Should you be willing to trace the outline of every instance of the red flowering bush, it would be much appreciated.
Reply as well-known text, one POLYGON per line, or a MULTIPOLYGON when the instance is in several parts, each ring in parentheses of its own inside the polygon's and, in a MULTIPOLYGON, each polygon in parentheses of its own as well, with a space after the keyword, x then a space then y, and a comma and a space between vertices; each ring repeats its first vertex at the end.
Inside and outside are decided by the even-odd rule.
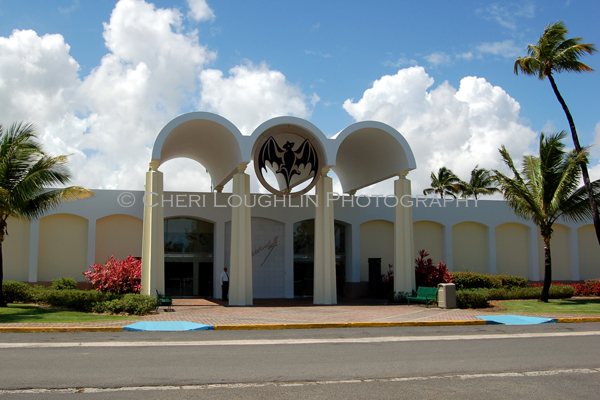
POLYGON ((446 265, 441 260, 436 267, 431 258, 424 259, 430 255, 424 249, 419 252, 419 258, 415 259, 415 278, 417 287, 436 287, 440 283, 447 283, 449 280, 449 272, 446 265))
MULTIPOLYGON (((600 296, 600 279, 595 279, 593 280, 587 280, 583 283, 571 284, 566 284, 566 286, 570 286, 574 288, 574 296, 600 296)), ((542 286, 542 283, 536 283, 531 286, 542 286)), ((552 286, 563 285, 561 284, 552 283, 552 286)))
POLYGON ((140 293, 141 289, 141 261, 129 255, 125 260, 118 260, 111 256, 109 260, 103 265, 97 264, 91 265, 87 271, 83 273, 95 290, 102 292, 108 292, 116 294, 135 293, 140 293))

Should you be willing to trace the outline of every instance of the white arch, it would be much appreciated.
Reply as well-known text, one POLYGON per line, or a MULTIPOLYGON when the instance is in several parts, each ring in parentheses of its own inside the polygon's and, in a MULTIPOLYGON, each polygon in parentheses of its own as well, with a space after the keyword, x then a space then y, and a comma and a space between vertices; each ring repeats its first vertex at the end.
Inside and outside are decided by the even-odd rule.
POLYGON ((243 136, 236 126, 226 119, 216 114, 205 112, 192 112, 178 117, 169 122, 161 131, 155 141, 152 153, 152 162, 160 165, 169 160, 181 157, 189 158, 202 164, 207 170, 210 175, 214 186, 223 186, 234 174, 237 166, 247 164, 250 160, 249 156, 245 157, 243 151, 249 138, 243 136))
POLYGON ((416 169, 416 162, 412 151, 406 139, 396 130, 388 125, 374 121, 363 121, 352 124, 337 134, 334 138, 336 143, 334 164, 332 168, 339 178, 344 192, 354 191, 379 182, 399 174, 399 173, 416 169))

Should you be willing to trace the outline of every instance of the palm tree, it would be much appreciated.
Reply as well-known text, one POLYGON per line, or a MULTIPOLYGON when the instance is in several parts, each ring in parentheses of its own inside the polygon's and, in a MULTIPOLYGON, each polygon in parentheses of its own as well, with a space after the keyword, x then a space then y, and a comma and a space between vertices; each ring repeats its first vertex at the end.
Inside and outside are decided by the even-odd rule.
MULTIPOLYGON (((559 217, 576 222, 582 221, 590 217, 592 213, 588 203, 587 192, 584 187, 579 187, 581 164, 587 162, 587 149, 578 152, 574 150, 568 153, 564 149, 565 145, 561 142, 567 134, 563 131, 546 137, 542 132, 540 139, 539 156, 524 156, 522 171, 517 171, 509 154, 504 146, 500 149, 504 162, 514 174, 514 178, 510 178, 495 170, 495 175, 509 207, 521 218, 532 220, 540 229, 544 244, 545 269, 543 289, 539 301, 547 302, 549 298, 549 290, 552 279, 550 242, 553 231, 552 226, 559 217)), ((600 179, 591 183, 596 200, 600 200, 600 179)))
POLYGON ((471 172, 470 182, 460 182, 461 197, 473 196, 476 201, 480 195, 490 195, 499 192, 494 177, 489 170, 483 168, 479 169, 477 165, 471 172))
MULTIPOLYGON (((528 45, 528 57, 519 58, 515 61, 514 68, 515 75, 521 72, 526 75, 537 75, 540 80, 548 77, 553 90, 565 113, 568 120, 574 145, 577 152, 582 151, 577 134, 574 121, 566 104, 558 89, 553 76, 553 72, 592 72, 592 68, 579 61, 580 57, 597 51, 594 44, 581 43, 583 38, 565 38, 568 32, 563 21, 559 21, 555 23, 547 25, 536 45, 528 45)), ((582 162, 580 166, 585 187, 587 192, 597 239, 600 245, 600 217, 596 200, 592 193, 589 175, 586 163, 582 162)))
POLYGON ((431 176, 431 187, 423 190, 424 195, 436 193, 440 195, 443 200, 446 194, 456 199, 456 195, 459 191, 460 180, 451 170, 445 167, 441 167, 438 172, 437 177, 432 171, 431 176))
POLYGON ((64 201, 70 201, 91 196, 95 193, 91 191, 80 187, 72 187, 47 189, 57 185, 64 185, 70 181, 70 174, 66 168, 67 156, 52 157, 46 154, 37 140, 37 136, 33 124, 14 123, 6 132, 0 124, 0 307, 7 307, 2 291, 3 271, 2 244, 7 234, 7 221, 9 217, 25 218, 38 218, 50 209, 59 205, 64 201))

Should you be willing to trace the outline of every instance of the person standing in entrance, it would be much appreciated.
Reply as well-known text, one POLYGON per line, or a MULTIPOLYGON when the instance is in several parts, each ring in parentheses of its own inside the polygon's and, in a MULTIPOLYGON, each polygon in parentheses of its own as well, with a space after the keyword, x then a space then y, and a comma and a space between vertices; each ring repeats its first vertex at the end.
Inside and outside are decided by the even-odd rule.
POLYGON ((229 282, 229 276, 227 272, 227 268, 225 267, 223 272, 222 272, 220 277, 222 292, 222 298, 223 302, 228 300, 229 282))

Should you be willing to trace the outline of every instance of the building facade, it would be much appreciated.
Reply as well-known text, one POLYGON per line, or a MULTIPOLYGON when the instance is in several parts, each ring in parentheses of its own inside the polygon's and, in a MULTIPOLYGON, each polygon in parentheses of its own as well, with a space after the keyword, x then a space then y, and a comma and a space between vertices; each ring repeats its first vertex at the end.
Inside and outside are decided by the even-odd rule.
MULTIPOLYGON (((382 275, 392 264, 395 275, 395 291, 406 291, 414 288, 413 263, 420 249, 428 250, 435 262, 443 260, 451 270, 520 275, 534 281, 543 279, 543 244, 537 228, 531 223, 517 218, 504 202, 496 200, 443 201, 411 195, 407 176, 416 164, 408 143, 397 131, 382 123, 364 122, 353 124, 329 140, 309 121, 291 117, 275 118, 259 126, 251 136, 243 136, 228 120, 210 113, 193 113, 180 116, 166 125, 157 137, 144 191, 97 190, 95 197, 65 204, 36 221, 8 220, 9 233, 3 246, 5 279, 33 282, 47 282, 67 275, 84 282, 83 272, 92 264, 105 262, 112 254, 119 259, 132 255, 143 259, 143 284, 149 295, 158 290, 173 296, 220 297, 219 274, 228 266, 231 276, 231 304, 252 305, 252 298, 287 298, 311 295, 317 304, 335 304, 337 295, 356 297, 366 295, 368 288, 368 258, 382 258, 382 275), (271 183, 276 194, 250 194, 246 169, 251 160, 255 165, 270 136, 297 146, 298 139, 311 141, 318 157, 311 161, 320 167, 311 173, 304 164, 299 173, 286 180, 276 174, 271 183), (188 157, 201 163, 209 172, 216 191, 208 193, 163 192, 160 164, 177 157, 188 157), (360 197, 360 189, 396 175, 394 197, 360 197), (305 188, 312 177, 315 181, 315 195, 289 196, 295 188, 305 188), (345 193, 342 197, 333 193, 329 169, 336 172, 345 193), (223 193, 222 188, 229 180, 233 180, 233 193, 223 193)), ((600 251, 591 222, 576 224, 560 221, 555 225, 552 242, 553 280, 576 280, 600 278, 600 251)))

